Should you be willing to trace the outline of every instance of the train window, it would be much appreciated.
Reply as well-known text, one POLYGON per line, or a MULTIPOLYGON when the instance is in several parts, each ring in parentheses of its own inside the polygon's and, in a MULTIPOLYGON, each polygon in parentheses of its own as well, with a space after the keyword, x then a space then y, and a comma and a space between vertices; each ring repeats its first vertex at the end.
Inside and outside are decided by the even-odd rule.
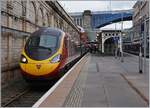
POLYGON ((34 36, 30 38, 27 44, 28 46, 35 47, 51 48, 54 49, 58 46, 57 45, 58 41, 57 43, 58 38, 57 40, 58 37, 47 35, 49 36, 45 35, 40 35, 42 36, 34 36))
POLYGON ((52 48, 56 47, 57 39, 57 37, 51 36, 41 36, 40 43, 39 45, 42 46, 51 48, 54 47, 52 48))
POLYGON ((55 52, 59 45, 59 37, 57 36, 45 35, 42 35, 38 36, 33 36, 29 38, 25 46, 25 51, 27 55, 31 58, 35 60, 42 60, 46 59, 52 55, 50 54, 53 54, 55 52))

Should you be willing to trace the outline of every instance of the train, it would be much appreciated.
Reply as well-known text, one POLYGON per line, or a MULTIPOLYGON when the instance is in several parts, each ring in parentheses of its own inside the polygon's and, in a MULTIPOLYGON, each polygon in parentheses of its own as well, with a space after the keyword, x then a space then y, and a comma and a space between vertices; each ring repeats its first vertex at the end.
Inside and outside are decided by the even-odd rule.
POLYGON ((80 37, 79 35, 75 36, 75 37, 61 30, 61 29, 49 27, 42 27, 30 35, 30 36, 26 42, 26 43, 21 53, 21 56, 19 64, 21 69, 21 73, 23 77, 27 82, 31 81, 48 80, 52 80, 57 78, 61 76, 64 69, 65 69, 74 61, 80 58, 88 52, 84 48, 85 45, 82 45, 82 48, 80 44, 81 42, 80 37))
MULTIPOLYGON (((127 43, 123 43, 123 51, 131 54, 139 56, 140 48, 140 42, 130 43, 132 42, 125 42, 127 43)), ((149 41, 147 41, 146 53, 146 57, 149 58, 149 41)), ((142 56, 144 56, 144 48, 142 44, 141 47, 142 56)))

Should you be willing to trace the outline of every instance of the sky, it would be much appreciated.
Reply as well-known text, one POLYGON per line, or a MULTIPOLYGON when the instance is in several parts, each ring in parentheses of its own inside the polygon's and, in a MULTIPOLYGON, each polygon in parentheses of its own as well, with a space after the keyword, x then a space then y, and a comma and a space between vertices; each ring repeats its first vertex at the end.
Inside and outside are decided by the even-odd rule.
MULTIPOLYGON (((84 10, 99 11, 103 11, 118 10, 123 10, 132 9, 133 6, 136 2, 136 0, 123 0, 125 1, 121 0, 123 1, 115 0, 101 0, 97 1, 93 0, 94 1, 87 0, 81 1, 83 0, 77 1, 77 0, 75 1, 71 0, 73 1, 68 1, 62 0, 64 1, 59 1, 59 2, 68 13, 73 12, 83 12, 84 10)), ((124 29, 132 27, 132 21, 126 21, 123 23, 123 27, 124 29)), ((115 29, 115 24, 113 23, 113 24, 105 26, 106 27, 100 28, 103 29, 115 29)), ((119 29, 121 28, 121 24, 119 23, 116 24, 117 26, 116 28, 119 29)))
POLYGON ((84 10, 88 10, 88 9, 92 11, 106 11, 111 9, 112 10, 131 9, 135 3, 137 1, 130 0, 126 1, 128 0, 121 1, 115 0, 116 1, 112 0, 108 0, 102 1, 103 0, 98 1, 92 0, 94 1, 88 1, 90 0, 86 1, 87 0, 81 1, 83 0, 77 1, 78 0, 74 1, 73 0, 71 1, 66 1, 62 0, 64 1, 59 1, 59 2, 64 8, 67 12, 83 12, 84 10))

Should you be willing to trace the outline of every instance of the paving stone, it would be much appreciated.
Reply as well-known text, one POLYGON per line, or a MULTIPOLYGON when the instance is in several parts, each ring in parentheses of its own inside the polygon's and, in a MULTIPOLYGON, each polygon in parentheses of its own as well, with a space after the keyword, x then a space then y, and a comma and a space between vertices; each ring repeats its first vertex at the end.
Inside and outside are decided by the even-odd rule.
POLYGON ((83 101, 81 106, 84 107, 107 107, 108 106, 106 101, 87 101, 85 102, 83 101))
POLYGON ((83 101, 99 101, 103 100, 108 101, 106 99, 106 95, 104 89, 101 88, 99 89, 96 88, 96 90, 91 90, 93 89, 89 90, 85 91, 87 90, 85 90, 82 100, 83 101))
POLYGON ((111 107, 142 107, 146 106, 146 103, 142 100, 140 96, 136 94, 136 92, 132 90, 129 86, 127 87, 116 87, 108 86, 107 85, 106 90, 108 96, 108 100, 110 104, 111 107))
MULTIPOLYGON (((81 71, 81 73, 87 73, 85 74, 79 74, 87 77, 86 78, 84 82, 85 83, 77 83, 78 85, 82 87, 82 95, 80 98, 80 106, 85 107, 128 107, 143 107, 147 106, 146 102, 130 87, 126 81, 122 78, 121 73, 126 73, 127 70, 123 67, 121 66, 124 64, 119 64, 119 62, 113 57, 97 57, 93 55, 92 55, 90 61, 89 59, 89 64, 86 65, 86 71, 81 71)), ((78 100, 75 102, 79 102, 78 100)), ((81 78, 83 77, 78 76, 81 78)))

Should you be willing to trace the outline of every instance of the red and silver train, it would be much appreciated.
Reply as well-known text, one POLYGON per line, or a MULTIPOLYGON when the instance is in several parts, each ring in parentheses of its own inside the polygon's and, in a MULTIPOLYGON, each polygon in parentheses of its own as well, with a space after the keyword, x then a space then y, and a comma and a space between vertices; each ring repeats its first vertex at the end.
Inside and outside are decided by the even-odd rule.
POLYGON ((86 53, 86 50, 82 51, 82 53, 81 55, 80 36, 78 36, 74 37, 66 33, 59 29, 48 27, 44 27, 40 29, 31 34, 31 36, 29 37, 21 54, 20 65, 22 71, 21 71, 23 76, 27 81, 34 80, 41 80, 46 79, 50 80, 58 77, 61 73, 60 69, 61 70, 62 70, 68 66, 71 62, 78 58, 82 56, 86 53))

